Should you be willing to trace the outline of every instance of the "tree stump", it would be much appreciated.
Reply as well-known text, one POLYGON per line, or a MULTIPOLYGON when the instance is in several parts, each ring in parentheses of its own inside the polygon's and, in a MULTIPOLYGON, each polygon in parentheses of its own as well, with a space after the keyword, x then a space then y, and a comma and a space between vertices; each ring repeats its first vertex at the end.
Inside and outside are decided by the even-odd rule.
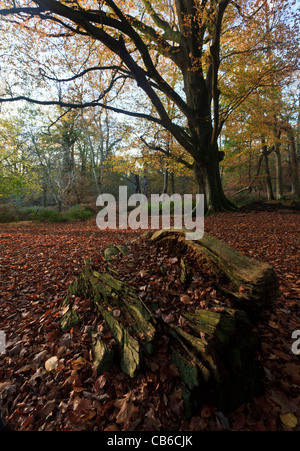
MULTIPOLYGON (((206 401, 207 394, 222 412, 228 412, 262 392, 263 373, 256 356, 260 346, 247 312, 256 313, 271 306, 278 289, 276 274, 268 265, 248 259, 219 241, 207 235, 200 242, 186 241, 182 231, 162 231, 154 232, 150 239, 159 246, 165 246, 184 256, 181 278, 183 283, 187 282, 192 266, 196 261, 207 264, 212 268, 218 285, 235 299, 238 308, 223 307, 221 312, 212 311, 196 308, 192 311, 187 311, 183 303, 181 316, 185 319, 184 326, 164 322, 156 318, 154 314, 139 296, 139 291, 134 287, 113 277, 109 272, 100 273, 92 269, 90 261, 86 262, 81 274, 69 288, 65 302, 70 304, 69 309, 61 320, 61 328, 65 331, 72 326, 72 319, 77 323, 81 320, 74 313, 70 301, 73 296, 81 296, 94 302, 108 326, 117 344, 115 360, 125 374, 134 378, 143 365, 143 356, 151 355, 155 350, 157 335, 162 333, 170 337, 169 348, 172 362, 177 366, 181 381, 186 416, 190 416, 193 410, 206 401), (113 314, 117 309, 118 315, 113 314)), ((93 341, 92 356, 99 374, 110 369, 113 359, 111 350, 106 348, 101 341, 93 341)))

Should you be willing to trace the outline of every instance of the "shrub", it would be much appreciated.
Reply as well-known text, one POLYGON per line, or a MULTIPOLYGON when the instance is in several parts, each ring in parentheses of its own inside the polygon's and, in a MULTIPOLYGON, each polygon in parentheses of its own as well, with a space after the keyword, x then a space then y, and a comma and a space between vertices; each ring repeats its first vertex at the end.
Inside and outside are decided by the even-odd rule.
POLYGON ((41 210, 37 212, 36 216, 36 220, 39 222, 56 223, 60 223, 66 221, 66 220, 61 212, 60 214, 58 211, 48 210, 41 210))
POLYGON ((36 216, 38 211, 37 207, 21 207, 23 208, 19 208, 18 213, 20 222, 21 221, 27 221, 34 220, 36 216))
POLYGON ((57 211, 49 210, 40 210, 36 215, 36 220, 40 222, 57 223, 78 221, 79 220, 84 221, 92 217, 94 213, 91 211, 87 210, 83 207, 79 205, 80 206, 75 206, 71 207, 66 211, 61 213, 57 211))
POLYGON ((0 206, 0 223, 6 223, 18 221, 19 219, 18 209, 13 205, 7 204, 3 204, 1 205, 0 206))
POLYGON ((64 218, 68 221, 74 221, 81 220, 83 221, 91 218, 94 214, 94 212, 86 209, 84 206, 78 205, 74 205, 76 206, 71 207, 65 212, 63 214, 64 218))
POLYGON ((81 220, 79 221, 84 221, 89 219, 96 213, 82 206, 78 205, 71 207, 65 212, 59 212, 55 210, 43 209, 37 211, 37 207, 31 207, 17 208, 16 206, 9 204, 2 204, 0 207, 0 223, 6 223, 19 221, 23 221, 34 220, 39 222, 54 223, 71 222, 81 220))

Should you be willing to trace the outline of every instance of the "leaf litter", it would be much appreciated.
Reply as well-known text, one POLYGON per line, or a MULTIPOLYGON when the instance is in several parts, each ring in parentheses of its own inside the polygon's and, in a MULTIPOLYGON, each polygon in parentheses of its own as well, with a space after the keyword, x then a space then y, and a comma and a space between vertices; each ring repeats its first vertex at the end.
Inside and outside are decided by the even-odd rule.
MULTIPOLYGON (((0 231, 0 291, 0 329, 6 333, 7 347, 5 354, 0 355, 0 413, 10 430, 100 430, 113 431, 152 430, 156 431, 197 430, 300 430, 300 384, 299 357, 291 352, 291 336, 294 330, 299 329, 299 300, 300 282, 299 265, 295 258, 300 249, 297 240, 299 214, 284 212, 258 212, 245 214, 231 213, 215 215, 206 219, 205 230, 250 257, 271 263, 279 276, 281 294, 273 310, 256 328, 262 344, 260 359, 265 369, 265 394, 226 416, 213 405, 206 405, 190 419, 184 418, 182 390, 178 388, 178 370, 170 361, 169 338, 164 335, 159 336, 158 353, 145 359, 145 365, 134 379, 127 378, 114 364, 111 370, 99 376, 91 360, 91 331, 95 332, 103 339, 113 344, 111 333, 99 313, 88 300, 78 298, 73 300, 73 308, 81 316, 81 322, 67 333, 60 331, 59 320, 63 314, 62 302, 70 284, 80 274, 85 258, 91 258, 96 269, 104 270, 103 250, 112 244, 127 245, 131 251, 118 262, 118 278, 138 287, 144 303, 151 303, 156 316, 168 323, 177 323, 182 327, 189 327, 181 315, 182 309, 191 309, 196 305, 221 311, 224 300, 206 273, 194 273, 188 287, 180 281, 180 260, 149 244, 139 231, 99 231, 92 220, 85 223, 54 225, 2 225, 0 231)), ((116 309, 113 316, 118 317, 119 313, 116 309)))

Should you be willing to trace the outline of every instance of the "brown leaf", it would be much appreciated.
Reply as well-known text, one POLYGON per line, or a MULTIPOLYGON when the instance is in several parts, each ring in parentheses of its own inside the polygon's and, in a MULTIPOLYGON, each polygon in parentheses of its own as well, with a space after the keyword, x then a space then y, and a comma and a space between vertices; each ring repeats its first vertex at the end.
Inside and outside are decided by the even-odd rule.
POLYGON ((275 355, 288 362, 291 360, 291 356, 280 350, 278 350, 274 349, 273 352, 275 355))
POLYGON ((288 399, 283 393, 272 391, 270 395, 271 400, 272 400, 281 407, 281 413, 284 414, 290 412, 295 412, 299 409, 298 408, 296 404, 293 400, 288 399))
POLYGON ((159 367, 159 365, 157 363, 153 362, 152 361, 150 365, 151 371, 155 372, 158 371, 159 367))
POLYGON ((217 306, 219 307, 214 307, 213 310, 218 313, 222 313, 226 310, 224 309, 226 308, 222 307, 217 306))
POLYGON ((92 406, 91 401, 87 400, 89 399, 84 398, 76 397, 73 404, 73 409, 75 412, 80 414, 84 412, 84 411, 88 411, 92 409, 92 406))
POLYGON ((94 387, 95 391, 97 392, 104 387, 107 381, 107 377, 105 373, 104 373, 100 376, 99 376, 95 382, 94 387))
POLYGON ((114 309, 113 312, 113 317, 116 318, 120 317, 121 311, 118 309, 114 309))
POLYGON ((86 361, 81 357, 80 357, 77 359, 72 361, 71 365, 74 370, 80 370, 86 366, 86 361))
POLYGON ((119 427, 115 424, 110 424, 112 425, 108 425, 105 429, 104 427, 104 431, 114 432, 118 432, 120 431, 119 427))
POLYGON ((210 407, 212 406, 204 405, 201 410, 201 417, 204 418, 210 418, 213 412, 213 409, 210 407))
POLYGON ((169 397, 169 406, 172 412, 179 417, 182 415, 184 407, 184 403, 182 397, 182 389, 177 389, 175 388, 169 397))
POLYGON ((154 431, 159 431, 161 426, 161 424, 160 420, 156 417, 155 418, 155 413, 153 407, 151 407, 149 411, 145 414, 144 427, 147 429, 145 430, 154 431))
POLYGON ((134 393, 132 392, 128 392, 124 397, 124 398, 118 400, 113 404, 116 408, 120 409, 116 417, 116 423, 125 425, 129 423, 133 417, 137 415, 139 413, 139 409, 138 407, 134 405, 135 397, 134 393))
POLYGON ((175 321, 175 317, 173 313, 172 312, 168 314, 162 314, 162 319, 164 322, 168 324, 171 323, 175 321))
POLYGON ((190 296, 183 294, 185 295, 181 295, 180 297, 180 301, 185 304, 191 304, 192 302, 191 298, 190 297, 190 296))
POLYGON ((291 382, 296 385, 299 385, 300 387, 300 368, 299 364, 293 363, 290 363, 286 364, 283 371, 286 374, 291 378, 291 382))

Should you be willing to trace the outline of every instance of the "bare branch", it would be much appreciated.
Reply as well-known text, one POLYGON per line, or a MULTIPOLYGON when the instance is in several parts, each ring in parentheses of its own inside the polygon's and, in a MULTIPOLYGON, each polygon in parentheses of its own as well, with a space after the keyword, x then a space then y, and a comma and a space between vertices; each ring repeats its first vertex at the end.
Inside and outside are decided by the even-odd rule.
POLYGON ((94 107, 98 106, 116 113, 122 114, 147 120, 158 124, 163 125, 161 120, 153 116, 143 113, 133 112, 118 108, 110 106, 104 103, 98 102, 97 100, 89 102, 79 103, 67 102, 59 100, 43 100, 33 99, 29 97, 25 96, 15 96, 17 97, 4 98, 0 98, 0 103, 15 102, 20 101, 24 101, 35 104, 48 106, 53 105, 59 106, 64 108, 79 109, 94 107))
POLYGON ((131 76, 130 72, 124 69, 119 66, 114 65, 110 66, 96 66, 88 68, 77 74, 71 77, 62 79, 48 76, 42 68, 39 69, 40 75, 45 78, 49 80, 58 82, 60 83, 73 81, 84 76, 86 74, 90 72, 97 71, 111 70, 123 72, 125 74, 129 77, 131 77, 131 76))

